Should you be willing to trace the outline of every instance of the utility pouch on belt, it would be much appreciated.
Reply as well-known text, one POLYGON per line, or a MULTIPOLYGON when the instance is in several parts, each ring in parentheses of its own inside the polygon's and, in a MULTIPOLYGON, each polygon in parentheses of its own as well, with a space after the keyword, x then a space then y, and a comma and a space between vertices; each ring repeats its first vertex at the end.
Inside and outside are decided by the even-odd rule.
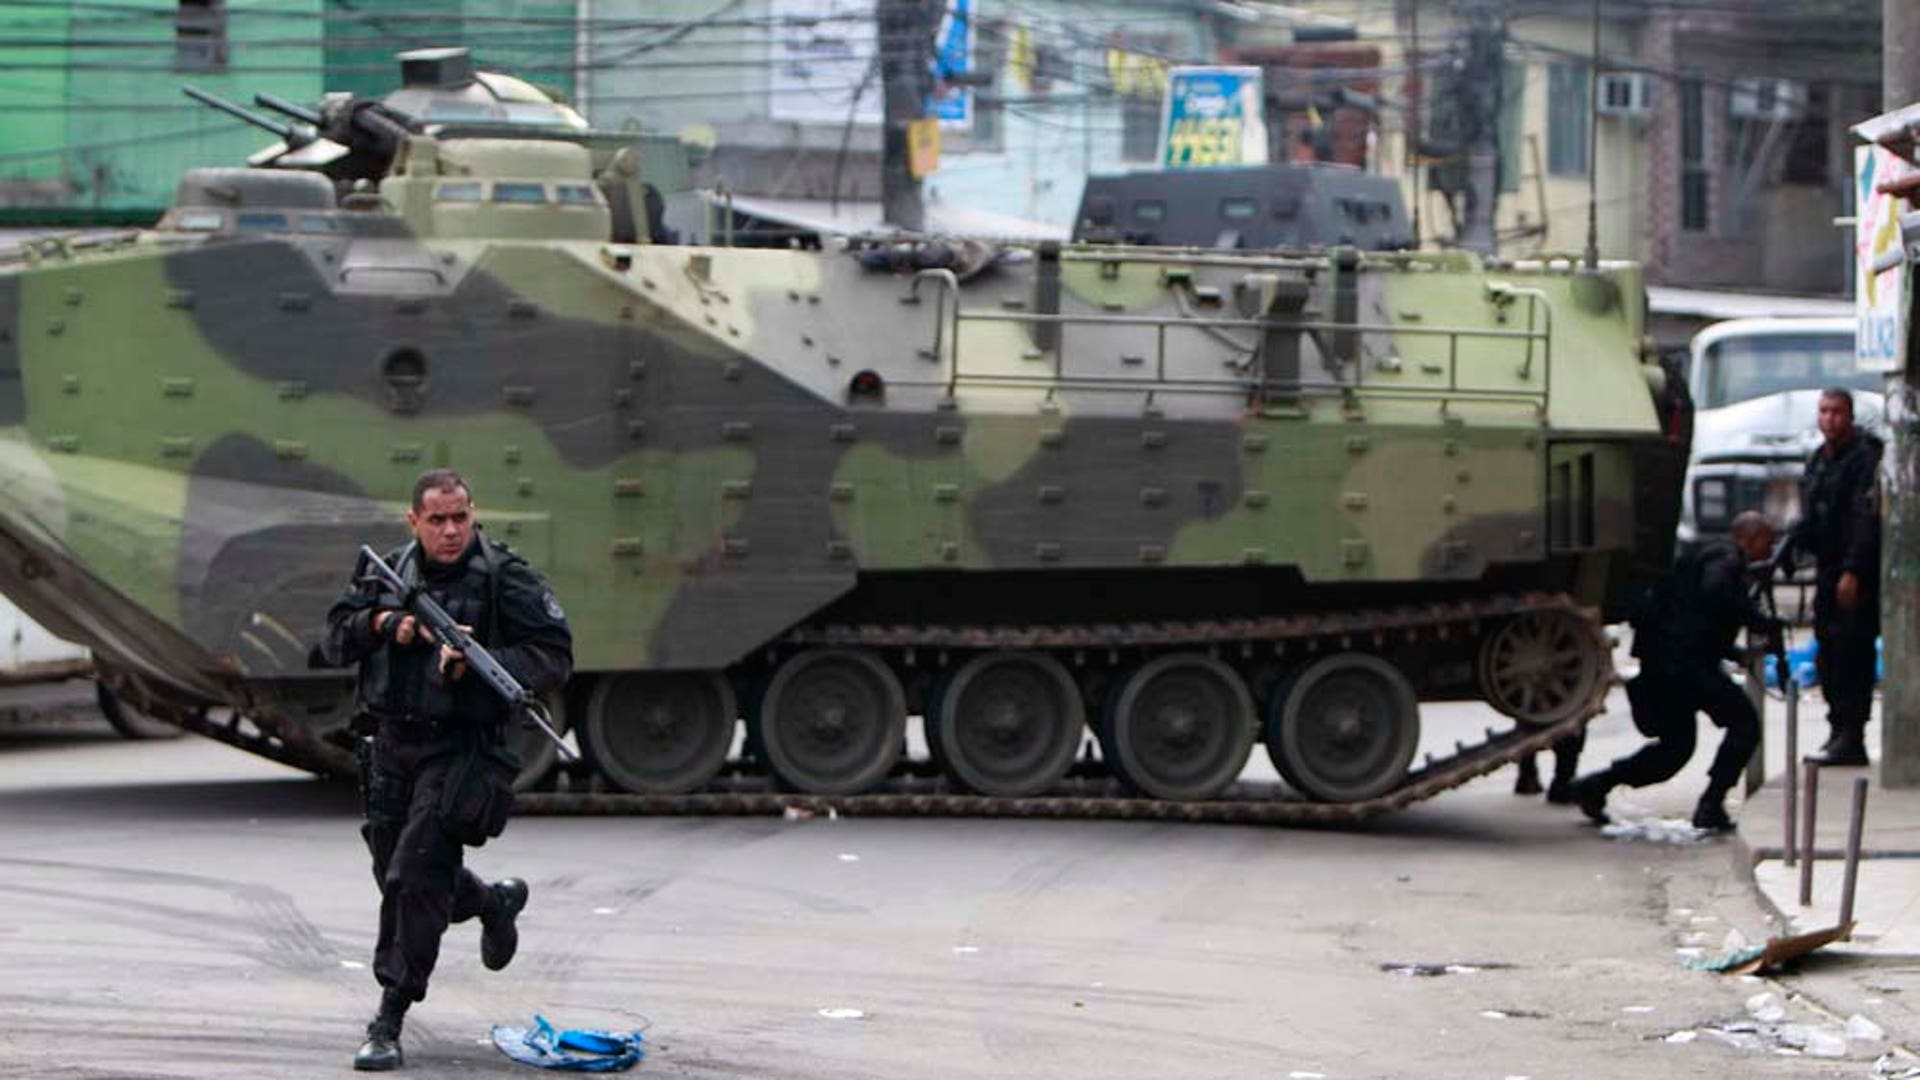
POLYGON ((512 783, 520 768, 518 757, 503 745, 488 741, 461 755, 449 771, 440 794, 437 813, 443 827, 464 845, 481 846, 486 840, 502 834, 513 807, 512 783))

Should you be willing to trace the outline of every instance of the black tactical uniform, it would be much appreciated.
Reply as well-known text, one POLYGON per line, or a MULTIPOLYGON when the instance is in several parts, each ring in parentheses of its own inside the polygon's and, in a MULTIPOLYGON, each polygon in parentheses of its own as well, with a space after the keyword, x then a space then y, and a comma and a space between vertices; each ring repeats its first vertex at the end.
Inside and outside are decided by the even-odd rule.
MULTIPOLYGON (((404 647, 391 638, 401 621, 403 599, 372 583, 351 585, 329 612, 325 658, 339 667, 358 662, 362 725, 371 728, 370 755, 363 758, 366 820, 363 830, 382 898, 373 972, 384 991, 380 1017, 396 1063, 399 1023, 407 1005, 423 999, 448 923, 483 919, 483 959, 490 968, 504 967, 518 941, 511 922, 526 898, 525 884, 509 881, 489 886, 463 866, 463 843, 484 843, 450 816, 449 789, 473 790, 463 779, 489 783, 503 801, 517 763, 503 741, 508 710, 496 695, 472 673, 450 680, 438 670, 438 646, 418 637, 404 647), (382 609, 397 609, 378 633, 373 628, 374 616, 382 609)), ((571 671, 571 635, 562 610, 541 576, 513 552, 477 533, 460 560, 443 566, 423 557, 415 543, 386 556, 403 581, 420 585, 524 686, 538 694, 561 687, 571 671)))
POLYGON ((1642 661, 1641 673, 1627 686, 1636 726, 1653 740, 1639 751, 1573 783, 1573 798, 1590 817, 1603 821, 1606 793, 1616 785, 1644 787, 1670 779, 1690 760, 1697 742, 1697 712, 1703 712, 1726 733, 1710 767, 1708 784, 1694 816, 1695 825, 1707 828, 1731 828, 1722 803, 1759 744, 1759 715, 1742 689, 1721 671, 1720 660, 1735 657, 1735 640, 1742 627, 1761 633, 1776 633, 1777 622, 1757 608, 1749 587, 1746 557, 1732 541, 1718 539, 1695 553, 1682 556, 1645 611, 1635 621, 1634 655, 1642 661))
POLYGON ((1822 753, 1831 764, 1866 764, 1864 730, 1870 715, 1876 667, 1876 640, 1879 634, 1879 527, 1876 478, 1882 451, 1880 439, 1857 429, 1844 444, 1823 447, 1811 455, 1801 480, 1802 516, 1789 539, 1795 553, 1812 556, 1818 565, 1813 624, 1817 644, 1816 665, 1824 697, 1828 704, 1831 735, 1822 753), (1842 611, 1836 595, 1840 578, 1851 571, 1859 582, 1858 601, 1852 611, 1842 611))

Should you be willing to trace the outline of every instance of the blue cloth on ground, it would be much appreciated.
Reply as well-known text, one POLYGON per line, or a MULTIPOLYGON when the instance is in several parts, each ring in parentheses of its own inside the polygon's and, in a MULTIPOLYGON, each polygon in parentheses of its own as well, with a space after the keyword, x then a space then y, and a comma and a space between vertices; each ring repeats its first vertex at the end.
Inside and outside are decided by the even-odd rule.
POLYGON ((545 1017, 535 1014, 535 1027, 528 1029, 497 1025, 491 1029, 492 1042, 499 1050, 514 1061, 546 1069, 580 1072, 610 1072, 627 1070, 642 1059, 644 1036, 639 1032, 611 1032, 596 1030, 556 1030, 545 1017))

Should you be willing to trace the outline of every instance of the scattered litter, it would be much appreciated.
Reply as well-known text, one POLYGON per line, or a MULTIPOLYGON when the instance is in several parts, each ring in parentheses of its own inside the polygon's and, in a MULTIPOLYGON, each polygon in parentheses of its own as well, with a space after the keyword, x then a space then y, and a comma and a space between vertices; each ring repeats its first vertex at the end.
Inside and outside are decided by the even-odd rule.
POLYGON ((1072 1002, 1072 1007, 1076 1009, 1080 1009, 1084 1008, 1084 1002, 1076 1000, 1077 1001, 1072 1002))
POLYGON ((1763 992, 1749 998, 1746 1003, 1746 1011, 1755 1019, 1764 1023, 1773 1023, 1783 1020, 1786 1014, 1784 1007, 1776 995, 1770 992, 1763 992))
POLYGON ((353 970, 362 970, 367 966, 361 961, 342 959, 339 963, 342 968, 353 970))
POLYGON ((1512 968, 1512 964, 1501 962, 1482 962, 1464 963, 1442 962, 1390 962, 1380 964, 1379 969, 1386 973, 1412 977, 1437 977, 1447 975, 1474 975, 1489 970, 1502 970, 1512 968))
POLYGON ((1652 818, 1635 821, 1616 821, 1602 827, 1600 832, 1609 839, 1671 845, 1690 845, 1699 843, 1707 834, 1706 830, 1696 828, 1689 822, 1683 819, 1652 818))
POLYGON ((837 820, 838 817, 837 808, 829 806, 827 812, 828 820, 837 820))
POLYGON ((790 822, 811 820, 815 815, 815 811, 802 807, 789 805, 783 809, 783 819, 790 822))
POLYGON ((1326 1074, 1317 1072, 1303 1071, 1293 1071, 1288 1074, 1290 1080, 1326 1080, 1326 1074))
POLYGON ((1498 1010, 1483 1010, 1478 1015, 1483 1018, 1494 1020, 1503 1020, 1508 1018, 1508 1014, 1498 1010))
POLYGON ((1696 960, 1701 958, 1704 954, 1704 950, 1696 946, 1675 948, 1676 955, 1684 960, 1696 960))
POLYGON ((1629 1005, 1622 1008, 1622 1013, 1635 1014, 1647 1014, 1655 1011, 1654 1006, 1644 1005, 1629 1005))
POLYGON ((952 952, 957 955, 966 955, 975 954, 980 951, 977 946, 967 945, 961 945, 952 947, 952 952))
POLYGON ((1872 1071, 1872 1076, 1886 1080, 1920 1080, 1920 1066, 1912 1065, 1910 1057, 1897 1057, 1893 1051, 1884 1053, 1875 1061, 1872 1071))
POLYGON ((1885 1030, 1871 1019, 1859 1014, 1854 1014, 1845 1023, 1845 1034, 1848 1039, 1868 1041, 1882 1041, 1885 1037, 1885 1030))
POLYGON ((1661 1041, 1671 1044, 1684 1044, 1693 1042, 1698 1038, 1699 1032, 1691 1029, 1672 1032, 1661 1041))
POLYGON ((535 1027, 526 1029, 497 1025, 491 1029, 491 1040, 497 1049, 514 1061, 546 1069, 579 1072, 607 1072, 628 1070, 644 1056, 642 1033, 592 1030, 557 1030, 542 1016, 535 1014, 535 1027))
POLYGON ((850 863, 860 861, 860 855, 852 853, 842 853, 837 856, 839 861, 850 863))
POLYGON ((1878 998, 1868 998, 1863 1001, 1866 1006, 1876 1007, 1884 1004, 1884 999, 1878 998))
POLYGON ((838 1007, 826 1007, 818 1010, 818 1015, 824 1018, 835 1020, 865 1020, 868 1015, 865 1011, 856 1008, 838 1007))
POLYGON ((592 914, 599 916, 609 916, 617 913, 617 909, 610 907, 597 907, 592 910, 592 914))
POLYGON ((1677 916, 1684 917, 1692 916, 1694 913, 1694 909, 1688 908, 1677 908, 1673 910, 1673 914, 1677 916))

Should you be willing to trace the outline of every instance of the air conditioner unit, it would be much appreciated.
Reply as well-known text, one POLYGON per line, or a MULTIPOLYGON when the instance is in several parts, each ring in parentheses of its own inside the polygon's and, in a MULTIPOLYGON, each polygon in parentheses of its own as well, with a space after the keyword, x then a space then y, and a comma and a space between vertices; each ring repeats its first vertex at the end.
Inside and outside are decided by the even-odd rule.
POLYGON ((1615 72, 1603 74, 1599 77, 1597 111, 1602 115, 1624 117, 1645 117, 1651 113, 1651 78, 1644 72, 1615 72))
POLYGON ((1797 120, 1803 115, 1806 102, 1806 87, 1797 81, 1786 79, 1749 77, 1734 80, 1729 96, 1729 112, 1735 118, 1756 120, 1783 121, 1797 120))

